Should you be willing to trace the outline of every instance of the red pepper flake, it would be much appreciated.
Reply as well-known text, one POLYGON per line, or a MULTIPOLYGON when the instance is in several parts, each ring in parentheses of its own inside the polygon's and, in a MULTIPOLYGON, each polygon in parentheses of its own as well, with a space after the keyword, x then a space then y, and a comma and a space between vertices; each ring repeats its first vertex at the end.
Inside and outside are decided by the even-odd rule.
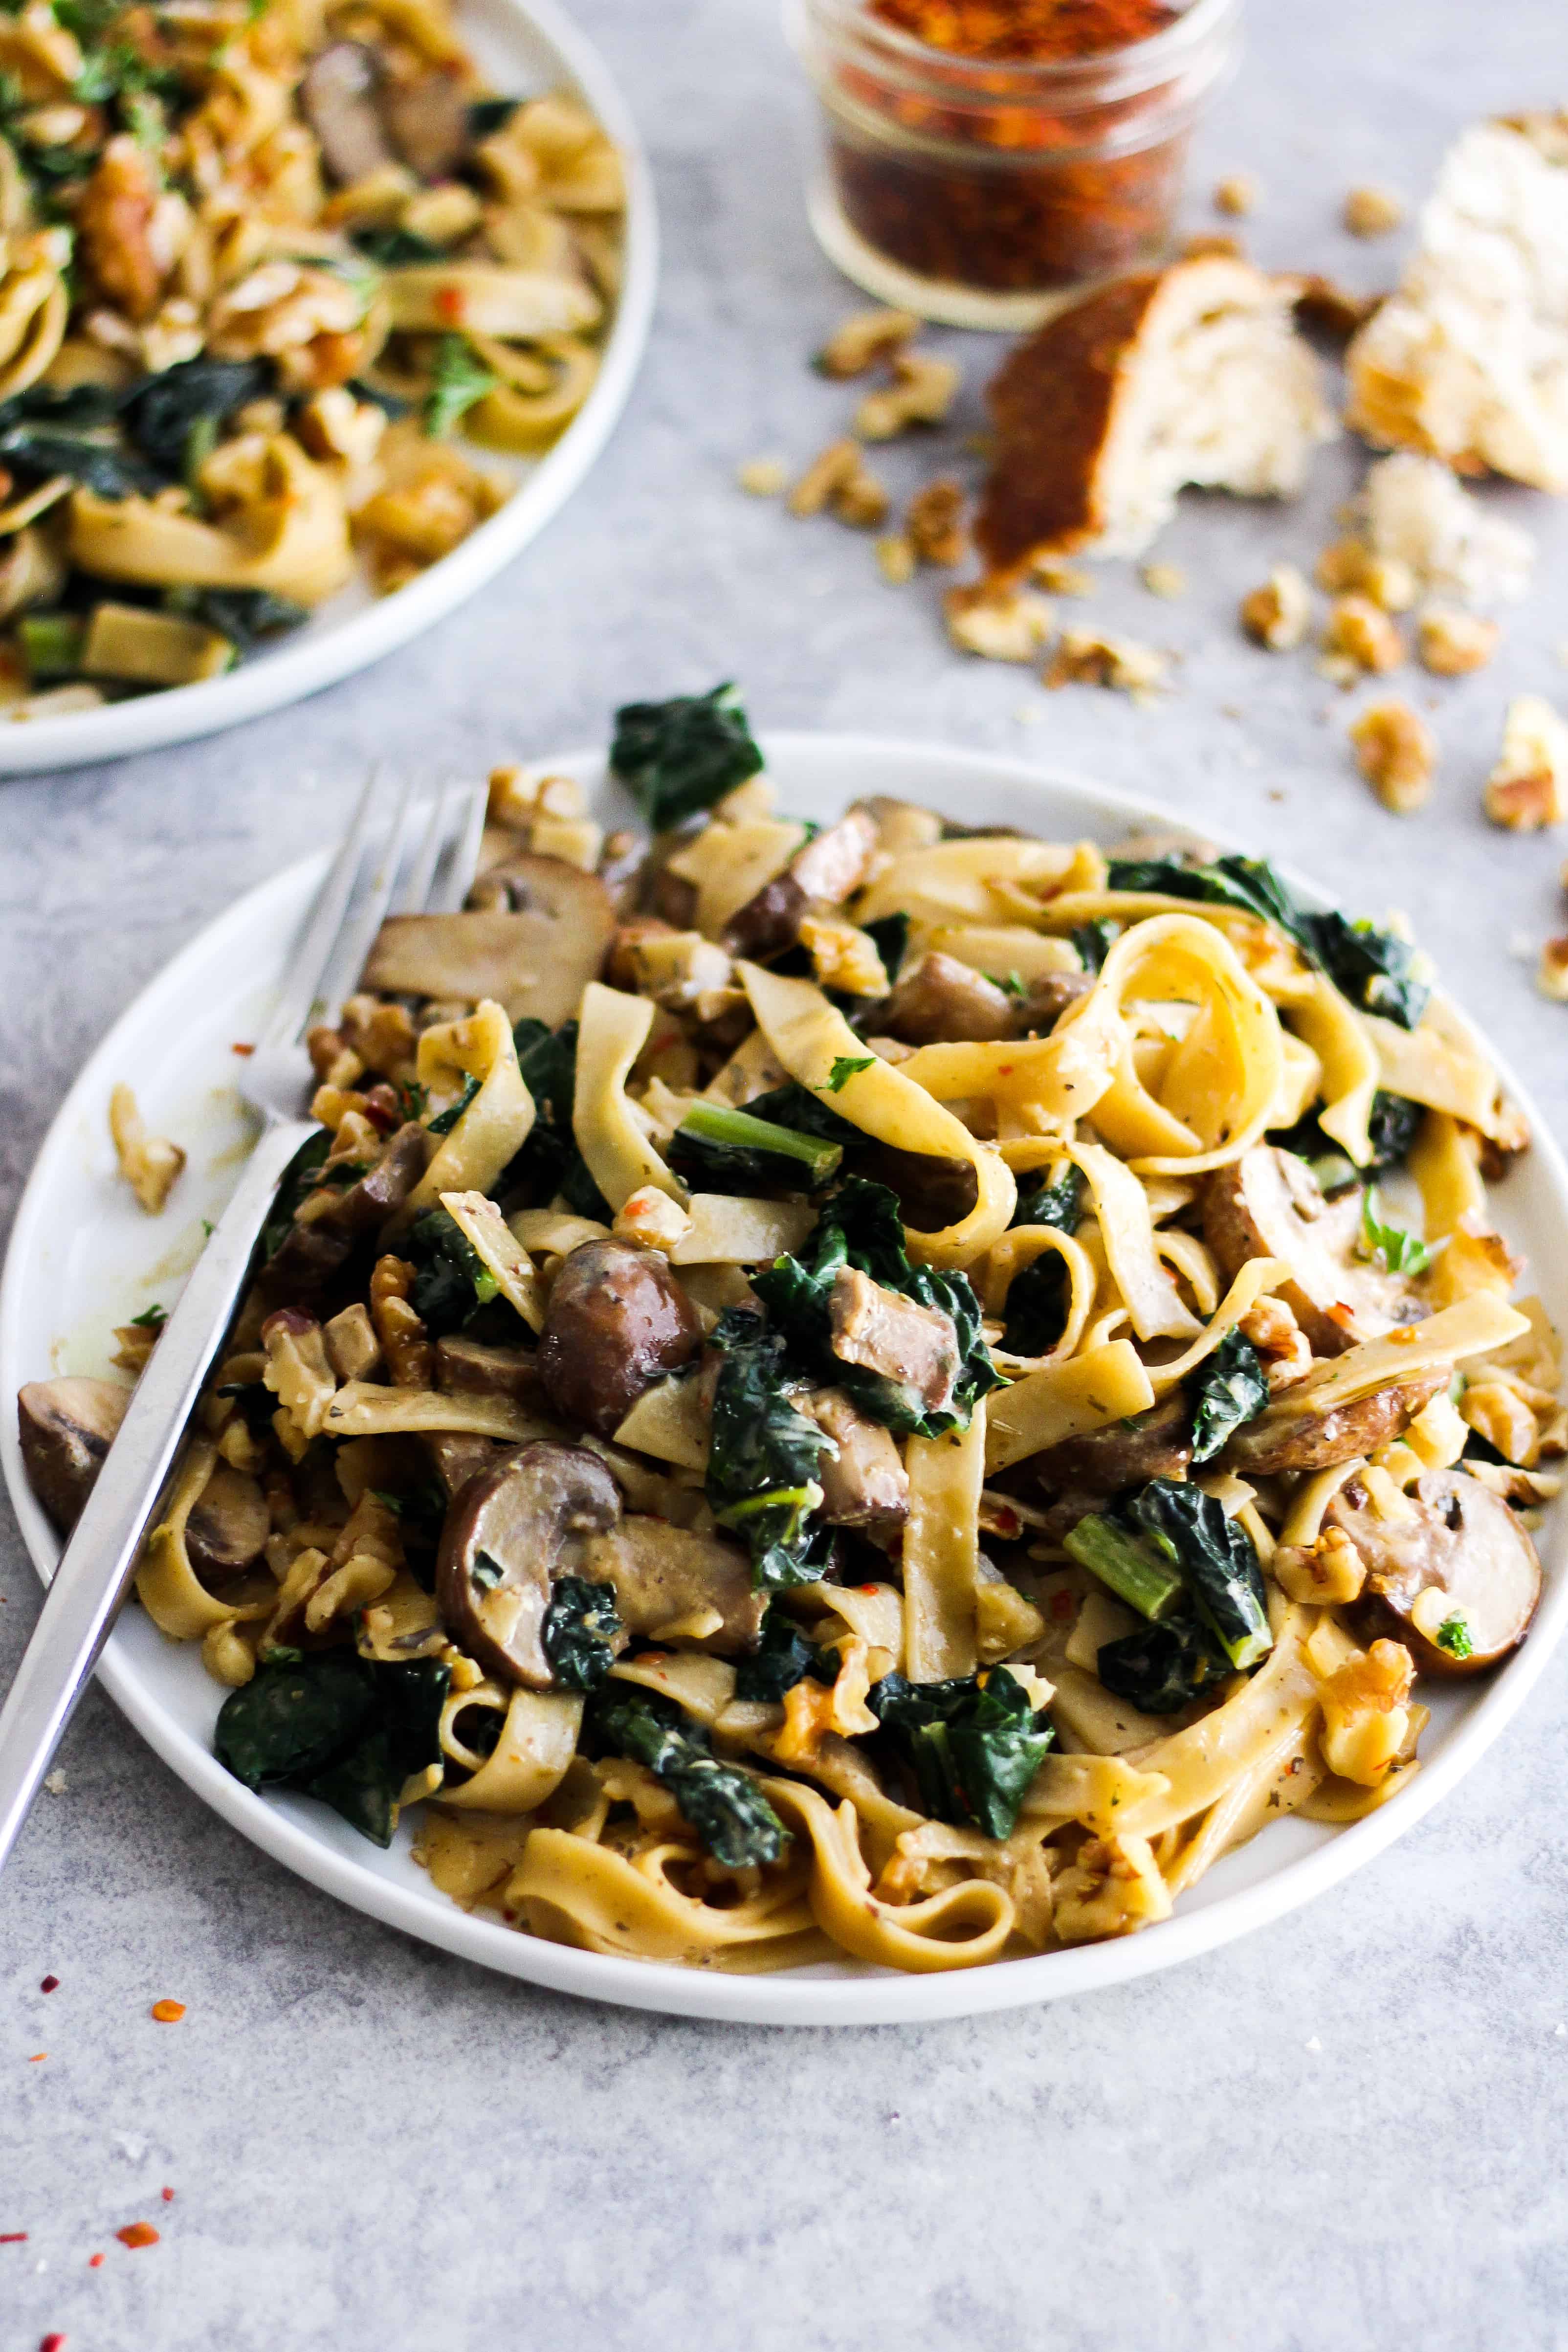
POLYGON ((42 2063, 48 2057, 47 2053, 32 2053, 27 2063, 42 2063))
POLYGON ((231 1045, 230 1050, 234 1055, 243 1057, 248 1057, 255 1054, 256 1046, 254 1043, 236 1042, 231 1045))
POLYGON ((862 1594, 871 1595, 875 1595, 880 1588, 873 1582, 868 1582, 862 1585, 859 1589, 862 1594))
POLYGON ((997 1075, 1005 1076, 1013 1074, 1016 1066, 1010 1065, 998 1066, 997 1075))
POLYGON ((1051 1614, 1060 1622, 1073 1614, 1075 1604, 1072 1593, 1067 1590, 1061 1590, 1051 1599, 1051 1614))
POLYGON ((40 2340, 39 2352, 64 2352, 68 2339, 63 2333, 50 2332, 40 2340))
POLYGON ((150 2014, 152 2019, 161 2023, 172 2023, 180 2021, 186 2013, 185 2005, 182 2002, 169 1999, 162 1999, 152 2003, 150 2014))
POLYGON ((61 1979, 52 1973, 46 1976, 41 1981, 39 1989, 41 1993, 47 1994, 57 1989, 61 1979))
POLYGON ((462 291, 455 288, 441 289, 435 293, 434 306, 439 315, 450 324, 455 326, 462 322, 464 305, 462 291))
POLYGON ((0 2244, 23 2242, 26 2242, 28 2235, 27 2231, 0 2232, 0 2244))
POLYGON ((103 2263, 106 2256, 101 2252, 96 2252, 89 2258, 89 2266, 94 2268, 100 2267, 103 2263))
POLYGON ((132 2250, 144 2248, 160 2242, 160 2232, 149 2223, 138 2221, 123 2227, 115 2233, 120 2242, 132 2250))
POLYGON ((167 2203, 172 2203, 174 2200, 175 2192, 172 2186, 164 2186, 161 2191, 162 2200, 167 2203))

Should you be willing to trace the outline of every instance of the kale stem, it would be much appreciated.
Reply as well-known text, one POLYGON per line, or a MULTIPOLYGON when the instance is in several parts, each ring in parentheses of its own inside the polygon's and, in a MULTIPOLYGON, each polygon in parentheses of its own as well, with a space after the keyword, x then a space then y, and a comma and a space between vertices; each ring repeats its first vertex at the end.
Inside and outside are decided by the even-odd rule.
POLYGON ((1062 1540, 1068 1555, 1096 1576, 1109 1590, 1145 1618, 1155 1622, 1168 1615, 1184 1591, 1184 1579, 1176 1569, 1155 1557, 1147 1547, 1103 1515, 1092 1513, 1082 1517, 1062 1540))
POLYGON ((841 1146, 826 1139, 772 1124, 727 1105, 698 1101, 689 1108, 677 1132, 682 1136, 730 1150, 755 1152, 798 1162, 808 1171, 812 1189, 822 1185, 835 1173, 842 1159, 841 1146))

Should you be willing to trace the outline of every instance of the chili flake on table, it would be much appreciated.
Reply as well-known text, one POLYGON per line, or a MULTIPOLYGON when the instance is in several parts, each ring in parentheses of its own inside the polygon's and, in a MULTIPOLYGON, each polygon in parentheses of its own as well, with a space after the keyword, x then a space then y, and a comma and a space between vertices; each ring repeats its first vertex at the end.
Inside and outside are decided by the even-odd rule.
POLYGON ((152 2003, 150 2013, 152 2018, 161 2023, 173 2023, 181 2021, 186 2013, 185 2005, 180 2001, 169 1999, 162 1999, 152 2003))
POLYGON ((139 2221, 126 2225, 115 2232, 120 2242, 131 2250, 139 2250, 160 2242, 160 2232, 148 2222, 139 2221))

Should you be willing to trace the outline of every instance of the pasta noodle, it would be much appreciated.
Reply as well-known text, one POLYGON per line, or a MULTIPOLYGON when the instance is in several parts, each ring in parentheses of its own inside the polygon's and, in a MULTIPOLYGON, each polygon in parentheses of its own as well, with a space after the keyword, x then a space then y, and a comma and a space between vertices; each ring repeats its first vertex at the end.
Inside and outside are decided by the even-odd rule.
MULTIPOLYGON (((1541 1580, 1528 1530, 1568 1446, 1557 1339, 1490 1217, 1481 1158, 1528 1139, 1451 1014, 1415 992, 1375 1013, 1326 931, 1194 897, 1212 869, 1166 863, 1171 890, 1128 890, 1093 845, 948 834, 929 812, 878 802, 821 835, 773 817, 767 780, 739 776, 654 870, 686 887, 689 930, 626 915, 601 969, 653 975, 656 997, 590 976, 568 1023, 534 1017, 525 975, 471 1003, 410 987, 315 1035, 320 1142, 288 1178, 267 1247, 138 1570, 142 1605, 225 1686, 217 1751, 244 1778, 281 1780, 389 1838, 402 1807, 425 1804, 413 1851, 453 1899, 593 1953, 717 1969, 786 1969, 832 1958, 919 1973, 973 1967, 1155 1927, 1207 1871, 1280 1815, 1360 1819, 1419 1768, 1420 1677, 1484 1670, 1525 1639, 1541 1580), (348 1727, 308 1767, 267 1762, 285 1679, 348 1727), (1017 971, 1005 1016, 965 976, 1017 971), (864 942, 820 985, 823 940, 864 942), (1080 977, 1082 921, 1107 924, 1080 977), (1405 1168, 1375 1195, 1357 1170, 1405 1168)), ((80 1398, 23 1394, 23 1440, 43 1493, 80 1398)), ((396 0, 406 37, 438 41, 440 11, 396 0)), ((264 120, 267 92, 235 68, 234 119, 264 120)))

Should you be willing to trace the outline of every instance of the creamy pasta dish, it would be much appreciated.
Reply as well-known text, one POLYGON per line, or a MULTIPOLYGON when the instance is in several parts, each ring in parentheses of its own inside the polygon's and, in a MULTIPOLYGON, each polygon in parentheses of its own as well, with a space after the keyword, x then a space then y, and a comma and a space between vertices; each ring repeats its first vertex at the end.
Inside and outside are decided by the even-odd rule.
MULTIPOLYGON (((905 1970, 947 1969, 1127 1934, 1161 1920, 1211 1864, 1281 1815, 1354 1821, 1416 1773, 1432 1685, 1490 1669, 1527 1637, 1542 1583, 1531 1536, 1567 1442, 1555 1336, 1494 1221, 1487 1188, 1531 1138, 1402 929, 1301 907, 1266 863, 1169 839, 1051 842, 878 797, 819 827, 780 804, 731 692, 622 709, 610 762, 646 827, 606 833, 569 778, 498 772, 478 879, 462 913, 389 920, 340 1019, 312 1035, 319 1131, 293 1167, 138 1578, 141 1605, 225 1686, 215 1752, 247 1786, 301 1791, 383 1845, 415 1804, 414 1854, 448 1895, 533 1934, 612 1955, 754 1971, 846 1956, 905 1970)), ((124 1387, 65 1380, 23 1391, 24 1447, 39 1496, 68 1525, 123 1411, 124 1387)), ((144 1360, 156 1330, 127 1327, 126 1360, 144 1360)))
POLYGON ((619 281, 623 178, 619 153, 578 98, 566 90, 494 95, 466 50, 443 0, 27 0, 0 18, 0 704, 12 718, 55 714, 219 675, 261 641, 300 624, 361 570, 384 593, 448 553, 505 501, 514 478, 475 462, 453 435, 522 457, 544 451, 587 399, 619 281))

